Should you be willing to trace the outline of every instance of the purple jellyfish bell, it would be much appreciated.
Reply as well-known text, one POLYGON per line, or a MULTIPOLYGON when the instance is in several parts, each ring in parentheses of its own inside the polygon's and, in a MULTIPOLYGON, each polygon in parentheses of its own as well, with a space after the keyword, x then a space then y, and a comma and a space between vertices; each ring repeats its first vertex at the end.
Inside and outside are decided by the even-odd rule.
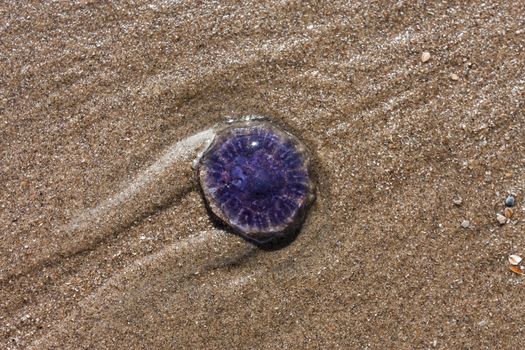
POLYGON ((306 148, 295 136, 263 119, 253 119, 230 123, 218 131, 214 139, 199 161, 198 170, 199 181, 209 210, 221 221, 233 229, 238 235, 259 246, 294 240, 304 220, 308 208, 315 198, 315 187, 310 168, 310 161, 306 148))

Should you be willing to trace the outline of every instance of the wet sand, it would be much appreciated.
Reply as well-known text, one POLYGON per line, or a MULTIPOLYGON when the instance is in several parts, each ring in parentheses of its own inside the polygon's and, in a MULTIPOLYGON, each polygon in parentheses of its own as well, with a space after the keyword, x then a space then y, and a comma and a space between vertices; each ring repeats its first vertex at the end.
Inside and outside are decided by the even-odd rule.
POLYGON ((137 4, 86 1, 34 2, 0 4, 0 199, 0 347, 10 349, 143 349, 200 348, 257 349, 495 349, 519 348, 523 343, 524 277, 509 271, 508 254, 525 254, 525 79, 525 4, 521 1, 430 4, 416 1, 313 4, 274 1, 233 3, 159 1, 137 4), (312 149, 319 180, 318 198, 298 239, 283 250, 263 251, 214 225, 207 214, 191 164, 213 132, 210 128, 224 120, 251 114, 266 115, 293 130, 312 149), (496 219, 509 192, 516 193, 517 204, 509 221, 501 226, 496 219), (431 53, 428 62, 420 60, 424 51, 431 53))

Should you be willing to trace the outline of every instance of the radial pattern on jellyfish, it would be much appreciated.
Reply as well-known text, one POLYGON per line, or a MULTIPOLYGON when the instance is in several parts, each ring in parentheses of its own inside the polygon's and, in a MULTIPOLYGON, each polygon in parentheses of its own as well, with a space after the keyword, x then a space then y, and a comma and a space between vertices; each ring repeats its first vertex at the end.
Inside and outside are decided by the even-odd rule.
POLYGON ((291 234, 295 234, 303 222, 306 212, 314 197, 315 190, 310 171, 310 161, 305 147, 296 137, 266 121, 252 120, 232 123, 220 130, 211 144, 200 160, 199 167, 199 178, 203 192, 209 208, 218 218, 231 227, 240 235, 255 243, 262 243, 283 238, 291 234))

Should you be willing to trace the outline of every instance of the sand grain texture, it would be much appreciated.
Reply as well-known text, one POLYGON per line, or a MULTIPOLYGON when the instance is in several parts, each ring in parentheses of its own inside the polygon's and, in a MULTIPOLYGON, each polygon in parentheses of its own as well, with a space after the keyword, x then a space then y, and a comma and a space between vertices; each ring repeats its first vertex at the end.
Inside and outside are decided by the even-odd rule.
POLYGON ((524 1, 423 2, 242 2, 175 1, 123 2, 91 1, 12 1, 0 3, 0 269, 0 347, 10 349, 144 349, 202 348, 255 349, 471 349, 518 348, 523 344, 524 278, 508 270, 508 254, 525 254, 525 102, 525 5, 524 1), (204 207, 191 164, 214 125, 226 119, 250 114, 267 115, 289 127, 313 149, 319 180, 319 197, 300 236, 293 244, 279 251, 262 251, 213 225, 204 207), (518 195, 511 222, 499 226, 496 217, 509 190, 518 195), (422 52, 430 52, 430 58, 422 62, 422 52))

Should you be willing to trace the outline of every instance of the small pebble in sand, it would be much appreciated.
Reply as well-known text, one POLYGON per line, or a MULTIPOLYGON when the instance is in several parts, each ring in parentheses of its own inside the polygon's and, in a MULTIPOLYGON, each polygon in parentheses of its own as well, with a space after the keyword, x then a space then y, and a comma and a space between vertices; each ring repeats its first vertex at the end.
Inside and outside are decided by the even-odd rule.
POLYGON ((470 227, 470 223, 469 220, 463 220, 461 224, 461 227, 465 228, 469 228, 470 227))
POLYGON ((512 219, 513 214, 513 210, 510 208, 505 208, 504 211, 504 215, 505 217, 510 219, 511 217, 512 219))
POLYGON ((453 73, 451 74, 450 75, 450 79, 454 81, 455 81, 459 80, 459 76, 457 74, 453 73))
POLYGON ((511 207, 515 206, 516 203, 515 198, 513 195, 508 195, 506 199, 505 200, 505 204, 507 207, 511 207))
POLYGON ((427 51, 426 51, 421 54, 421 62, 425 63, 426 62, 430 60, 431 56, 431 54, 427 51))
POLYGON ((521 263, 522 259, 519 255, 513 254, 511 255, 509 255, 508 260, 511 265, 517 265, 521 263))
POLYGON ((500 225, 504 225, 507 221, 507 218, 503 215, 501 213, 497 213, 497 217, 496 215, 497 220, 500 225))
POLYGON ((460 206, 463 202, 462 198, 458 196, 452 199, 453 204, 457 206, 460 206))

